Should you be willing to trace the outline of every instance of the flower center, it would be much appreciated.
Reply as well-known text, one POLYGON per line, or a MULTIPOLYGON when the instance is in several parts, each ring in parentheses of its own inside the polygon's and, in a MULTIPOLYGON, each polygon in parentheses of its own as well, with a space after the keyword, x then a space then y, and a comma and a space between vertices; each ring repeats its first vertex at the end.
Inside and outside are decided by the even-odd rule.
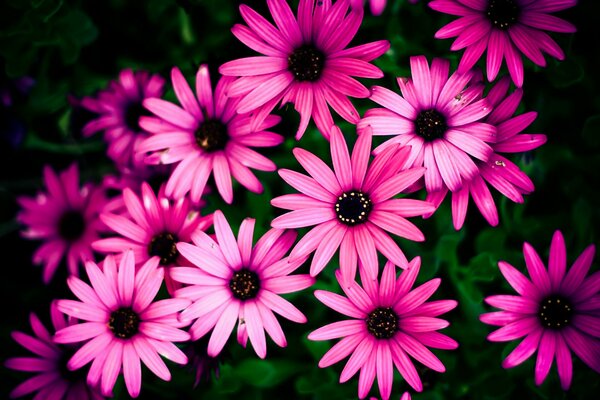
POLYGON ((153 237, 148 247, 148 254, 151 256, 159 256, 161 260, 160 261, 161 265, 166 265, 173 264, 176 260, 179 254, 177 249, 176 244, 178 240, 177 236, 171 233, 167 232, 163 232, 153 237))
POLYGON ((138 331, 140 320, 138 314, 128 307, 124 308, 120 308, 117 310, 112 312, 108 324, 109 327, 116 337, 127 339, 135 335, 138 331))
POLYGON ((520 10, 516 0, 489 0, 486 14, 488 18, 496 28, 506 30, 516 22, 520 14, 520 10))
POLYGON ((80 238, 83 234, 85 230, 85 220, 81 212, 73 210, 69 210, 64 213, 61 217, 58 224, 58 231, 60 236, 64 239, 68 241, 74 241, 80 238))
POLYGON ((256 297, 260 288, 260 282, 257 274, 245 268, 234 273, 229 283, 229 286, 234 296, 235 297, 240 300, 247 300, 256 297))
POLYGON ((554 295, 549 297, 548 297, 542 301, 539 309, 538 316, 542 326, 552 329, 561 329, 567 326, 572 318, 573 310, 571 303, 562 296, 554 295))
POLYGON ((399 319, 396 313, 390 307, 384 308, 380 307, 371 312, 366 318, 367 328, 372 335, 379 339, 388 339, 394 336, 399 327, 398 325, 399 319))
POLYGON ((198 128, 195 133, 196 144, 202 149, 208 152, 218 151, 224 149, 229 139, 229 136, 227 132, 227 128, 220 120, 205 120, 198 128))
POLYGON ((335 210, 339 220, 345 224, 351 226, 365 222, 372 208, 372 202, 366 194, 358 191, 354 191, 350 192, 347 192, 338 197, 338 200, 335 205, 335 210))
POLYGON ((430 109, 419 113, 415 122, 417 134, 427 141, 431 141, 442 138, 447 129, 446 118, 436 110, 430 109))
POLYGON ((297 81, 315 81, 319 79, 323 69, 325 61, 325 57, 322 52, 311 45, 304 45, 294 50, 294 51, 288 58, 288 69, 294 76, 297 81))
POLYGON ((139 120, 141 116, 151 116, 152 114, 142 106, 141 102, 131 102, 125 109, 124 117, 126 126, 132 131, 137 132, 142 130, 139 124, 139 120))

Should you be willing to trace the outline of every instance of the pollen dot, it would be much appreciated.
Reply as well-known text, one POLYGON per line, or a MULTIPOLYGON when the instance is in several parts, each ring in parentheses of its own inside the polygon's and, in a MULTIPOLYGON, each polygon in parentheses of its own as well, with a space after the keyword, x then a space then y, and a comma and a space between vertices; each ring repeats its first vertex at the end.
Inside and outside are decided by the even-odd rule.
POLYGON ((399 319, 396 313, 389 307, 386 308, 378 307, 367 316, 366 321, 368 331, 374 336, 379 339, 388 339, 394 336, 394 335, 399 328, 399 319))
POLYGON ((351 192, 346 192, 339 196, 334 208, 340 222, 352 226, 365 222, 368 218, 368 216, 372 208, 372 202, 369 198, 368 195, 359 191, 349 191, 351 192))
POLYGON ((543 327, 554 329, 561 329, 569 325, 573 314, 573 308, 571 303, 563 297, 559 295, 553 295, 542 300, 538 313, 538 317, 543 327))
POLYGON ((258 275, 254 271, 244 268, 234 273, 229 283, 230 288, 234 297, 240 300, 248 300, 256 297, 260 288, 260 283, 258 275))
POLYGON ((431 110, 421 111, 418 115, 415 122, 416 133, 427 141, 433 141, 437 139, 442 138, 447 129, 446 118, 436 110, 430 109, 431 110))
POLYGON ((517 0, 489 0, 486 12, 487 17, 492 24, 497 28, 503 30, 509 29, 517 20, 520 13, 520 9, 517 0))
POLYGON ((325 57, 322 52, 311 45, 304 45, 294 50, 294 51, 288 58, 288 69, 294 76, 297 81, 310 81, 312 82, 318 80, 323 70, 325 61, 325 57))
POLYGON ((126 307, 127 308, 121 308, 111 313, 108 325, 110 329, 114 334, 117 337, 124 339, 128 339, 135 335, 138 331, 140 320, 139 315, 130 308, 126 307))

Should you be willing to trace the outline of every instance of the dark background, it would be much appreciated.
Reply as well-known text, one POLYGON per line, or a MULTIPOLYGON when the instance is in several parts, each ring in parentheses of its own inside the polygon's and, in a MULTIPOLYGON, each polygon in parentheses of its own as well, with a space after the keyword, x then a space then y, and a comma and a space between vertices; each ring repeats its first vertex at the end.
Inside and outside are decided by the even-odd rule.
MULTIPOLYGON (((0 88, 10 88, 15 77, 30 76, 36 83, 26 96, 13 92, 14 106, 1 109, 0 180, 1 301, 0 360, 28 353, 9 338, 12 330, 30 331, 27 314, 34 310, 47 324, 50 299, 71 297, 64 282, 66 269, 61 268, 49 286, 42 285, 40 268, 31 264, 31 254, 40 244, 19 238, 15 197, 41 190, 41 170, 46 163, 61 171, 74 161, 79 163, 83 180, 97 182, 112 169, 100 135, 84 140, 79 129, 89 116, 69 105, 68 96, 92 95, 116 77, 121 68, 145 69, 168 78, 172 66, 178 65, 191 82, 200 63, 210 63, 214 84, 220 63, 253 53, 234 38, 229 27, 242 21, 235 0, 68 1, 64 0, 4 0, 0 6, 0 88)), ((464 229, 455 233, 447 201, 431 220, 414 219, 428 240, 421 244, 398 240, 408 256, 424 258, 419 283, 437 276, 444 280, 435 298, 457 298, 460 306, 445 317, 453 324, 444 331, 461 343, 458 351, 435 351, 447 366, 445 375, 421 369, 426 391, 415 399, 589 399, 600 392, 599 376, 574 356, 574 377, 570 392, 561 391, 555 365, 541 388, 533 384, 535 356, 517 368, 503 371, 500 362, 516 344, 488 343, 485 338, 492 328, 477 321, 480 313, 491 310, 481 301, 487 295, 511 292, 495 264, 502 258, 523 271, 522 242, 529 241, 546 259, 553 230, 561 229, 565 236, 570 264, 589 243, 598 243, 599 223, 600 114, 599 79, 599 1, 582 1, 575 8, 558 14, 578 26, 576 35, 552 35, 566 52, 565 62, 548 59, 548 67, 542 70, 526 60, 525 93, 520 112, 535 110, 540 115, 527 132, 547 134, 548 143, 533 153, 514 157, 533 180, 537 190, 519 206, 494 193, 501 217, 499 227, 490 228, 471 203, 464 229)), ((283 350, 269 342, 266 361, 231 340, 221 365, 219 380, 211 379, 192 391, 193 375, 171 362, 172 383, 162 382, 144 369, 142 399, 228 398, 279 398, 356 399, 357 378, 343 385, 337 383, 344 362, 323 370, 317 367, 318 360, 333 343, 310 343, 306 333, 342 317, 318 302, 311 294, 316 288, 338 291, 333 279, 337 256, 312 288, 288 297, 307 315, 309 322, 302 326, 280 319, 289 343, 283 350)), ((433 40, 433 33, 453 18, 429 10, 424 0, 414 6, 403 0, 391 0, 380 18, 367 14, 354 44, 383 39, 391 40, 392 50, 374 62, 386 72, 382 80, 365 82, 397 89, 394 77, 409 75, 408 56, 420 54, 449 58, 455 67, 461 54, 449 52, 450 41, 433 40)), ((222 208, 235 228, 245 216, 257 218, 255 241, 279 212, 269 205, 270 198, 292 190, 274 173, 256 173, 265 186, 263 195, 251 194, 236 184, 234 205, 228 206, 214 198, 209 199, 208 210, 222 208)), ((285 144, 263 152, 280 166, 300 170, 291 153, 299 116, 288 106, 279 111, 285 120, 274 129, 287 137, 285 144)), ((312 124, 300 144, 328 160, 328 145, 312 124)), ((0 368, 0 398, 7 398, 11 389, 30 375, 0 368)), ((408 387, 396 371, 393 398, 397 398, 408 387)), ((265 1, 253 0, 244 2, 268 17, 265 1)), ((355 140, 354 127, 340 123, 350 144, 355 140)), ((115 390, 115 398, 128 398, 120 377, 115 390)), ((353 100, 361 112, 375 105, 367 100, 353 100)), ((169 84, 168 99, 174 98, 169 84)), ((371 395, 379 395, 375 384, 371 395)))

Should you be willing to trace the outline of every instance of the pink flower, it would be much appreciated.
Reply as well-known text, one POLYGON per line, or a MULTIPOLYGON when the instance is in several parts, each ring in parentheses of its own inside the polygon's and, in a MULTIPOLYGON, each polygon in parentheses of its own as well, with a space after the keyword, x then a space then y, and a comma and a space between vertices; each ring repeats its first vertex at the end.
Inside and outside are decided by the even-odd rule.
POLYGON ((420 392, 424 388, 410 356, 432 370, 439 372, 445 372, 444 364, 426 347, 449 350, 457 349, 458 345, 453 339, 436 331, 450 325, 447 321, 436 317, 451 310, 456 307, 457 302, 452 300, 426 301, 439 287, 441 280, 437 278, 427 282, 411 291, 420 269, 420 257, 411 260, 409 265, 396 280, 395 266, 391 262, 387 262, 383 271, 380 282, 361 274, 362 288, 355 280, 348 284, 342 283, 341 274, 335 274, 346 297, 322 290, 315 291, 315 296, 323 303, 334 310, 352 318, 329 324, 310 333, 308 339, 317 341, 343 338, 328 351, 320 360, 319 367, 324 368, 336 363, 351 354, 340 376, 340 383, 346 382, 360 369, 358 388, 358 395, 363 400, 368 394, 377 375, 379 390, 383 400, 389 400, 392 388, 394 366, 413 389, 420 392))
POLYGON ((489 81, 494 81, 504 59, 513 82, 521 88, 524 76, 522 59, 520 52, 538 66, 545 67, 546 62, 542 52, 560 60, 564 60, 564 53, 557 44, 545 31, 572 33, 577 30, 572 24, 550 14, 554 12, 564 10, 574 6, 578 0, 435 0, 428 3, 431 8, 442 13, 459 16, 460 18, 448 24, 435 33, 437 39, 456 38, 450 49, 454 51, 465 49, 458 68, 458 72, 467 72, 480 58, 487 48, 487 76, 489 81))
POLYGON ((17 216, 17 220, 26 226, 21 236, 30 239, 39 239, 45 242, 33 255, 33 264, 43 264, 43 282, 49 283, 60 263, 65 256, 69 274, 78 275, 78 267, 80 262, 93 259, 91 243, 99 238, 98 233, 105 228, 100 220, 99 216, 107 202, 103 189, 89 184, 79 187, 79 172, 76 164, 72 164, 68 169, 57 175, 49 165, 44 167, 44 181, 47 189, 47 193, 39 193, 35 198, 22 196, 17 199, 22 209, 17 216))
POLYGON ((186 299, 168 299, 153 302, 163 280, 164 270, 158 267, 158 258, 151 258, 136 272, 133 252, 128 251, 117 266, 113 256, 107 256, 103 263, 102 271, 91 261, 86 263, 86 270, 92 286, 75 277, 70 277, 67 282, 70 289, 81 301, 58 300, 59 311, 85 322, 66 327, 57 331, 54 337, 55 343, 71 343, 86 342, 69 360, 67 366, 70 370, 77 370, 92 361, 87 377, 88 384, 93 387, 99 386, 105 396, 110 396, 118 375, 122 372, 128 392, 133 397, 138 397, 141 387, 141 360, 155 375, 164 380, 170 380, 170 373, 159 354, 178 364, 187 364, 187 356, 171 342, 183 342, 189 340, 189 334, 173 326, 178 324, 178 312, 190 304, 186 299))
POLYGON ((254 151, 249 147, 273 147, 284 141, 281 136, 267 130, 279 123, 280 118, 267 113, 257 117, 247 114, 236 114, 236 108, 239 100, 228 99, 225 95, 235 79, 228 77, 220 79, 213 94, 207 65, 201 65, 196 76, 196 92, 195 96, 178 68, 173 68, 171 76, 175 93, 183 108, 161 99, 155 98, 145 100, 143 105, 157 117, 143 117, 140 122, 141 126, 153 135, 141 144, 136 151, 144 153, 153 152, 145 160, 152 164, 177 164, 166 185, 166 195, 177 200, 189 192, 192 200, 196 203, 200 199, 209 177, 213 173, 218 192, 227 203, 232 203, 233 197, 232 176, 251 192, 261 193, 263 189, 262 185, 251 171, 250 167, 261 171, 273 171, 277 168, 272 161, 254 151))
POLYGON ((104 131, 104 138, 108 145, 108 156, 121 168, 141 168, 143 164, 143 158, 135 155, 136 150, 140 143, 147 135, 139 124, 140 117, 149 113, 142 106, 143 100, 150 97, 162 97, 164 90, 164 79, 158 75, 151 75, 147 72, 143 71, 134 72, 128 68, 120 72, 118 80, 111 82, 107 88, 99 93, 97 98, 86 97, 82 101, 82 106, 91 111, 99 114, 98 118, 91 121, 83 127, 83 136, 89 136, 99 131, 104 131))
MULTIPOLYGON (((14 370, 35 373, 36 375, 28 379, 15 388, 10 394, 11 398, 21 397, 37 392, 35 398, 39 398, 59 400, 63 399, 100 400, 104 398, 94 389, 88 386, 84 379, 66 368, 66 363, 76 348, 60 345, 53 342, 51 334, 35 314, 30 313, 30 323, 35 336, 31 336, 20 331, 13 331, 12 336, 15 341, 35 355, 35 357, 18 357, 7 359, 4 366, 14 370)), ((54 301, 50 308, 50 312, 53 326, 55 331, 77 323, 72 319, 66 319, 58 310, 54 301)))
POLYGON ((290 186, 303 193, 285 195, 272 199, 271 204, 291 211, 274 219, 271 226, 275 228, 297 228, 315 226, 297 243, 289 259, 303 258, 315 251, 309 273, 315 277, 326 265, 339 247, 341 271, 346 279, 352 280, 356 273, 357 263, 367 270, 369 276, 374 279, 378 273, 377 250, 397 265, 404 268, 408 262, 402 251, 386 231, 414 241, 424 241, 424 236, 421 231, 405 218, 425 214, 435 210, 431 204, 418 200, 392 198, 423 176, 424 168, 413 168, 404 170, 409 154, 409 149, 391 145, 378 154, 368 166, 372 139, 369 128, 358 137, 351 158, 342 132, 335 125, 331 130, 330 146, 333 164, 333 171, 321 160, 308 151, 298 148, 293 149, 294 156, 311 176, 285 169, 278 170, 280 175, 290 186))
POLYGON ((304 133, 312 116, 321 133, 328 139, 330 127, 334 124, 328 105, 332 107, 341 117, 355 125, 360 115, 347 97, 364 98, 369 97, 369 90, 352 77, 371 78, 382 78, 383 72, 369 62, 383 54, 390 46, 388 41, 383 40, 354 47, 346 48, 357 32, 363 17, 362 7, 349 9, 350 0, 338 0, 332 5, 332 0, 300 0, 296 19, 286 0, 268 0, 267 4, 275 22, 276 27, 246 5, 240 5, 241 15, 248 26, 237 24, 232 29, 233 34, 243 43, 263 55, 230 61, 219 67, 223 75, 241 77, 229 87, 226 93, 231 97, 241 97, 237 112, 249 112, 260 108, 259 114, 269 113, 277 104, 293 103, 295 108, 300 114, 300 124, 295 138, 300 139, 304 133))
POLYGON ((571 351, 596 372, 600 374, 600 272, 596 272, 586 279, 585 277, 592 263, 595 252, 595 245, 588 246, 567 272, 566 267, 566 251, 564 239, 560 231, 556 231, 552 239, 547 270, 539 255, 532 246, 525 242, 523 249, 525 261, 531 280, 514 267, 503 261, 498 263, 501 273, 519 295, 497 295, 488 297, 484 300, 490 305, 503 310, 480 315, 481 322, 502 327, 488 335, 488 340, 495 342, 511 341, 524 337, 520 344, 506 357, 502 364, 504 368, 512 368, 522 363, 538 351, 535 369, 535 382, 539 387, 546 378, 555 358, 562 389, 567 390, 570 386, 573 374, 571 351))
POLYGON ((314 283, 314 279, 307 275, 288 275, 301 265, 305 260, 290 261, 285 255, 296 238, 295 232, 271 229, 252 247, 255 220, 247 217, 241 224, 237 240, 222 212, 217 210, 214 214, 216 242, 202 231, 196 231, 192 236, 193 244, 177 243, 177 250, 195 266, 173 268, 172 276, 176 281, 190 285, 177 291, 175 296, 192 300, 192 304, 182 312, 180 318, 183 322, 195 320, 190 329, 192 340, 197 340, 213 330, 208 343, 207 354, 211 357, 217 357, 226 343, 236 322, 238 322, 237 337, 239 343, 245 346, 249 337, 256 354, 265 359, 267 350, 265 336, 265 330, 277 345, 284 348, 287 344, 286 338, 273 312, 295 322, 304 323, 307 319, 300 311, 279 294, 301 291, 314 283))
POLYGON ((188 199, 184 197, 174 201, 167 199, 161 191, 157 197, 147 183, 142 183, 141 195, 137 195, 129 188, 123 189, 123 198, 126 209, 125 214, 104 213, 99 216, 109 229, 118 235, 98 240, 91 244, 95 250, 107 254, 114 254, 118 262, 124 251, 131 249, 134 253, 136 262, 138 266, 144 263, 149 259, 155 257, 159 259, 159 264, 165 268, 165 282, 170 295, 179 287, 171 278, 171 266, 179 265, 183 262, 176 247, 176 242, 190 242, 192 236, 196 230, 205 230, 212 225, 212 215, 202 216, 192 208, 188 199))

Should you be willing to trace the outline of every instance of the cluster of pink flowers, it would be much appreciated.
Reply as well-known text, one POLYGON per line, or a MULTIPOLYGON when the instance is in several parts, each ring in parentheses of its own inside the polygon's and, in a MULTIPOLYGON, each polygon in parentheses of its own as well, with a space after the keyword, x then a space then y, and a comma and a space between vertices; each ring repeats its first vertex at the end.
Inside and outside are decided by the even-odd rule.
MULTIPOLYGON (((235 327, 237 340, 244 348, 249 342, 260 359, 267 356, 266 333, 280 348, 288 345, 277 315, 297 323, 307 323, 305 315, 282 295, 307 289, 338 252, 340 268, 334 272, 343 295, 321 290, 313 292, 318 301, 348 318, 311 331, 309 340, 341 339, 318 362, 322 369, 349 357, 339 379, 343 383, 358 373, 358 397, 367 398, 377 377, 380 397, 390 399, 395 368, 415 392, 424 389, 412 359, 435 371, 444 373, 445 367, 430 349, 454 350, 459 344, 439 331, 450 324, 440 317, 457 306, 456 300, 430 300, 442 282, 437 277, 413 289, 421 267, 420 257, 409 260, 394 238, 423 242, 426 236, 409 218, 432 216, 450 191, 454 228, 463 227, 470 197, 485 219, 494 227, 500 220, 489 185, 517 204, 535 189, 531 179, 503 154, 530 151, 545 143, 546 135, 523 133, 536 118, 535 111, 515 115, 523 94, 523 68, 519 52, 543 67, 542 51, 561 60, 563 53, 544 31, 573 32, 572 25, 548 14, 572 6, 576 1, 470 0, 436 0, 429 3, 432 9, 462 17, 436 32, 438 38, 457 37, 451 50, 466 49, 457 70, 451 72, 449 60, 416 55, 410 58, 411 77, 397 77, 400 94, 381 86, 367 87, 355 78, 382 78, 383 72, 371 62, 391 47, 385 40, 348 47, 363 21, 363 1, 300 0, 296 15, 285 0, 266 0, 274 25, 247 5, 239 6, 245 24, 235 24, 231 33, 259 55, 231 61, 219 66, 220 77, 213 89, 207 64, 199 66, 193 90, 179 68, 172 68, 171 79, 178 105, 161 98, 165 82, 160 76, 126 70, 95 98, 85 98, 82 105, 99 115, 84 127, 85 136, 102 130, 118 174, 100 185, 79 185, 78 167, 74 164, 59 175, 48 166, 44 170, 45 191, 34 197, 21 197, 18 219, 24 226, 23 237, 45 241, 33 256, 34 263, 43 264, 43 281, 48 283, 64 260, 68 267, 68 286, 77 300, 59 299, 50 306, 54 331, 50 333, 33 313, 30 320, 35 337, 15 331, 13 338, 36 356, 8 359, 6 367, 38 374, 14 389, 13 398, 36 392, 45 399, 110 397, 116 380, 122 373, 129 395, 137 397, 142 387, 142 364, 163 381, 172 376, 161 356, 181 365, 192 359, 177 344, 207 339, 206 357, 218 358, 235 327), (206 213, 203 197, 219 195, 227 204, 234 203, 234 180, 251 192, 262 193, 263 185, 251 170, 276 172, 276 165, 259 150, 279 146, 285 138, 272 130, 281 120, 272 110, 289 102, 300 115, 296 137, 299 141, 312 121, 330 147, 331 163, 298 146, 292 153, 307 174, 279 168, 279 176, 297 192, 272 198, 271 205, 286 210, 255 243, 252 215, 240 222, 237 238, 223 212, 206 213), (473 67, 487 48, 487 80, 495 80, 504 58, 510 73, 487 88, 481 72, 473 67), (349 152, 346 135, 335 124, 331 111, 357 127, 353 149, 349 152), (382 107, 368 109, 362 118, 349 98, 368 98, 382 107), (154 190, 148 182, 154 174, 167 174, 164 184, 154 190), (108 198, 106 188, 119 188, 119 196, 108 198), (406 197, 424 189, 426 200, 406 197), (297 228, 312 228, 297 241, 297 228), (373 148, 373 141, 379 136, 391 137, 373 148), (212 174, 217 192, 207 190, 212 174), (309 264, 308 274, 294 273, 309 264), (79 278, 80 266, 85 266, 85 277, 79 278), (167 294, 158 294, 164 282, 167 294), (386 260, 382 269, 379 254, 386 260)), ((572 375, 571 351, 600 374, 600 273, 587 277, 595 247, 587 248, 567 273, 564 237, 558 231, 552 240, 548 270, 532 247, 524 244, 525 261, 531 280, 506 262, 499 262, 500 271, 518 294, 490 296, 485 302, 502 310, 481 315, 481 321, 501 328, 490 334, 489 341, 509 341, 525 337, 503 363, 506 369, 520 364, 538 350, 534 381, 540 385, 556 358, 562 388, 569 389, 572 375)), ((386 2, 371 0, 371 13, 381 14, 386 2)))

